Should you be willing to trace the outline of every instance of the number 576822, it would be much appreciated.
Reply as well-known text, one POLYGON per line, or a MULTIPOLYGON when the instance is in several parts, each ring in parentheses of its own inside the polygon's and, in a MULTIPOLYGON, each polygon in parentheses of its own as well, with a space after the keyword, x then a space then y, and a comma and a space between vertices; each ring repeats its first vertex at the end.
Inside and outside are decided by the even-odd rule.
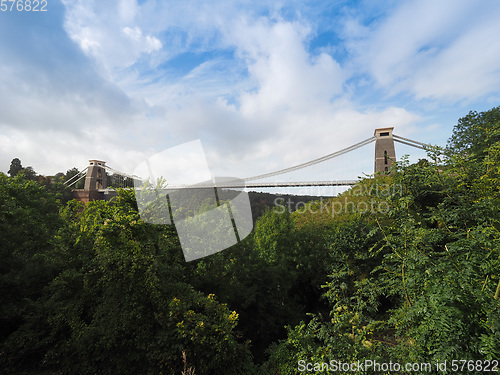
POLYGON ((37 12, 41 11, 43 12, 47 11, 47 0, 0 0, 0 11, 3 12, 37 12))

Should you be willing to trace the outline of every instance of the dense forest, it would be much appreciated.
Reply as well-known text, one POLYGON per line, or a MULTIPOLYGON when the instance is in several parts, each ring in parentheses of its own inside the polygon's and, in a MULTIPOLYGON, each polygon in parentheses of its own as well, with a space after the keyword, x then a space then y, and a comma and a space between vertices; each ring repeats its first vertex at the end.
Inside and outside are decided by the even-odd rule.
MULTIPOLYGON (((293 213, 279 205, 260 215, 250 236, 228 250, 191 262, 185 262, 174 226, 147 224, 140 219, 133 190, 121 190, 112 202, 94 201, 85 205, 72 199, 62 181, 76 171, 52 179, 40 178, 16 162, 7 175, 0 173, 0 368, 2 374, 194 374, 200 375, 334 373, 333 367, 327 368, 323 364, 350 364, 365 360, 381 363, 447 363, 446 372, 433 368, 432 373, 480 373, 493 370, 500 357, 500 106, 485 112, 471 112, 458 121, 445 148, 429 148, 427 159, 411 164, 404 158, 387 174, 367 178, 337 197, 312 201, 293 213)), ((367 367, 346 373, 397 373, 367 367)))

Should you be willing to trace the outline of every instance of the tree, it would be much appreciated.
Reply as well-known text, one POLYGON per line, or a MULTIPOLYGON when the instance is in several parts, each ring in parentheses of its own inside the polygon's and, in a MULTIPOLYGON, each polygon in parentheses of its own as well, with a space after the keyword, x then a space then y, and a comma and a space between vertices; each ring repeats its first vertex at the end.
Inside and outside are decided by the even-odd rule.
POLYGON ((14 158, 11 162, 9 171, 8 172, 11 177, 15 177, 23 168, 20 159, 16 158, 14 158))
POLYGON ((495 107, 488 111, 482 112, 470 111, 469 114, 459 119, 448 142, 447 149, 450 154, 457 156, 466 156, 474 160, 481 160, 486 156, 485 151, 495 143, 500 141, 500 107, 495 107))
POLYGON ((0 291, 0 354, 5 339, 19 328, 30 311, 30 307, 42 294, 43 289, 55 275, 55 269, 48 256, 52 249, 52 240, 63 223, 58 214, 60 207, 52 193, 34 181, 27 181, 19 176, 14 178, 9 178, 5 175, 0 173, 0 291))
POLYGON ((33 181, 37 181, 37 174, 34 169, 30 166, 27 167, 22 169, 22 170, 16 175, 21 177, 24 179, 33 181))
POLYGON ((106 374, 179 374, 183 367, 183 352, 187 357, 188 365, 201 374, 250 374, 252 365, 251 357, 245 344, 240 343, 234 331, 239 315, 220 302, 212 295, 204 295, 185 282, 184 267, 180 245, 171 226, 155 226, 142 221, 130 198, 129 192, 122 191, 114 202, 96 201, 84 205, 73 200, 60 212, 65 224, 53 238, 53 251, 47 256, 58 272, 43 290, 43 294, 31 304, 21 327, 10 335, 0 349, 0 364, 12 373, 41 368, 48 371, 83 374, 93 373, 106 374))
POLYGON ((476 360, 493 360, 500 354, 500 138, 500 109, 494 109, 480 114, 473 112, 460 120, 448 145, 446 165, 440 165, 438 161, 439 150, 429 151, 429 160, 410 165, 406 160, 396 165, 391 184, 401 186, 401 193, 386 196, 390 209, 384 217, 365 224, 353 214, 346 214, 351 220, 338 224, 332 234, 331 282, 326 285, 326 293, 331 309, 329 318, 317 314, 312 321, 288 329, 288 338, 270 348, 270 359, 265 365, 265 373, 294 373, 298 362, 317 363, 333 358, 349 363, 368 359, 382 363, 396 360, 400 363, 432 363, 464 359, 469 361, 468 373, 479 373, 476 360))

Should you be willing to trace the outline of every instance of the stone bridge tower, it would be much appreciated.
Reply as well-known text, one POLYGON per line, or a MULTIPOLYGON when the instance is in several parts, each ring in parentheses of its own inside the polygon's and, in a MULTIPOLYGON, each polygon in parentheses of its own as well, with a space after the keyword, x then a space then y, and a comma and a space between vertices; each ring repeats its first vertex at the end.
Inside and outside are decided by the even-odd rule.
POLYGON ((375 129, 374 134, 376 138, 375 145, 375 163, 374 172, 388 172, 388 171, 392 164, 396 159, 394 143, 393 134, 393 127, 383 128, 375 129))
POLYGON ((89 160, 89 165, 86 176, 85 181, 84 190, 89 191, 95 191, 101 189, 106 189, 107 185, 107 178, 106 171, 104 167, 105 163, 104 161, 94 160, 89 160))
POLYGON ((86 173, 84 189, 76 189, 72 190, 72 195, 74 199, 86 203, 95 200, 107 200, 112 196, 100 190, 107 188, 107 175, 104 167, 106 162, 98 160, 89 160, 89 166, 86 173))

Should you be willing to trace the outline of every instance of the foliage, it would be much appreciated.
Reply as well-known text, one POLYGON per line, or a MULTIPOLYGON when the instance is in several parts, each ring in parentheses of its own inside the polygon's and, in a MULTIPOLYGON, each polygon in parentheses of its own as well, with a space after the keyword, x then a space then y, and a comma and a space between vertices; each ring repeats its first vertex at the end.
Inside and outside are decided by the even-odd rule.
POLYGON ((11 162, 10 167, 8 172, 11 177, 14 177, 23 169, 21 161, 19 158, 14 158, 11 162))
POLYGON ((469 160, 482 160, 489 149, 496 143, 500 141, 500 107, 495 107, 488 111, 479 113, 475 111, 470 111, 469 114, 458 120, 457 124, 454 128, 453 133, 448 142, 447 150, 453 156, 463 156, 469 158, 469 160))
POLYGON ((37 173, 34 170, 31 166, 27 166, 29 167, 24 168, 18 172, 19 173, 15 176, 19 176, 27 180, 37 181, 38 177, 37 173))
POLYGON ((63 223, 58 214, 59 205, 53 193, 33 181, 27 181, 20 176, 9 178, 0 172, 0 291, 0 340, 4 339, 21 325, 31 304, 38 299, 42 292, 42 288, 54 275, 55 269, 49 258, 49 254, 53 246, 54 236, 63 223))
POLYGON ((263 361, 266 347, 276 338, 285 336, 284 326, 290 322, 299 322, 304 306, 298 301, 292 290, 294 279, 290 272, 295 270, 296 266, 293 262, 293 255, 289 246, 293 243, 293 239, 283 233, 285 227, 293 231, 293 222, 288 214, 286 217, 269 212, 257 221, 254 237, 246 239, 242 242, 228 249, 209 257, 201 259, 191 264, 194 268, 190 283, 206 293, 214 293, 227 303, 238 312, 241 319, 240 329, 246 339, 250 341, 252 351, 257 362, 263 361), (273 247, 278 256, 273 258, 267 250, 268 245, 273 247))
POLYGON ((327 362, 333 359, 349 362, 366 360, 431 363, 461 359, 472 360, 498 359, 500 351, 500 247, 499 153, 500 141, 497 135, 499 107, 485 113, 472 113, 460 120, 446 150, 429 149, 429 158, 411 166, 406 160, 396 165, 390 178, 393 185, 401 186, 401 194, 390 194, 387 198, 391 210, 387 214, 364 222, 354 214, 347 215, 350 222, 343 224, 337 220, 331 240, 332 246, 331 281, 325 285, 331 308, 330 322, 318 314, 312 321, 289 328, 287 339, 270 348, 270 359, 265 365, 266 371, 283 374, 296 373, 299 359, 311 363, 327 362), (443 153, 447 155, 446 164, 438 164, 443 153))
POLYGON ((214 295, 205 296, 183 282, 183 261, 179 245, 171 227, 150 225, 143 222, 125 193, 114 202, 95 201, 84 206, 75 202, 68 205, 61 213, 66 225, 61 228, 55 238, 56 245, 50 255, 52 262, 60 271, 47 285, 28 313, 25 323, 7 339, 3 348, 2 360, 12 369, 34 368, 60 369, 68 373, 124 373, 179 373, 182 368, 182 352, 185 351, 191 366, 208 374, 230 374, 245 373, 244 369, 251 364, 249 352, 244 345, 239 343, 234 332, 238 315, 216 300, 214 295))

